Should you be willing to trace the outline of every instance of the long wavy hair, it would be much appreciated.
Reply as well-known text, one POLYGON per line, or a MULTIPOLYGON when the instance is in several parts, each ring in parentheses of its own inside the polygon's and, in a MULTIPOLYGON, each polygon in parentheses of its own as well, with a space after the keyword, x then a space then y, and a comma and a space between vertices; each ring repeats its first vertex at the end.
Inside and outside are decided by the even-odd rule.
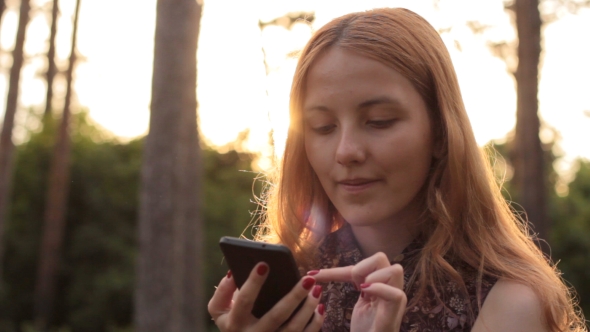
POLYGON ((554 331, 586 331, 581 314, 573 300, 571 291, 564 283, 554 265, 550 263, 536 245, 526 223, 515 215, 501 194, 501 186, 493 175, 488 159, 476 143, 464 106, 455 72, 448 51, 436 30, 424 19, 410 10, 399 9, 379 9, 342 16, 328 23, 315 33, 301 53, 293 80, 290 98, 290 127, 281 166, 270 178, 269 185, 263 197, 264 210, 257 236, 259 240, 283 243, 293 251, 299 264, 305 269, 313 268, 316 247, 326 234, 342 226, 343 221, 323 190, 305 153, 302 112, 307 75, 315 60, 329 48, 338 47, 378 61, 394 69, 410 80, 428 106, 432 123, 436 151, 431 172, 422 192, 425 221, 421 222, 419 232, 425 243, 410 283, 419 282, 419 294, 414 301, 425 295, 427 286, 436 289, 446 280, 455 280, 466 293, 465 285, 460 275, 449 262, 448 257, 464 262, 478 271, 480 279, 484 274, 515 281, 530 286, 540 299, 546 324, 554 331))

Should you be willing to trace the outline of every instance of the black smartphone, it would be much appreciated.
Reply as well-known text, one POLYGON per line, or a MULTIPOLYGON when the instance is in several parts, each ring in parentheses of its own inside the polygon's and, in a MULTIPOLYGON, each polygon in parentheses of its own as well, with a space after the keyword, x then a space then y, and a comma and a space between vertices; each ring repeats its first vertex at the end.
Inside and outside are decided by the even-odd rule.
POLYGON ((269 274, 254 304, 252 313, 255 317, 260 318, 267 312, 298 283, 301 277, 291 251, 285 245, 271 244, 232 237, 222 237, 219 244, 234 278, 238 288, 241 288, 247 279, 250 273, 257 263, 264 262, 269 266, 269 274))

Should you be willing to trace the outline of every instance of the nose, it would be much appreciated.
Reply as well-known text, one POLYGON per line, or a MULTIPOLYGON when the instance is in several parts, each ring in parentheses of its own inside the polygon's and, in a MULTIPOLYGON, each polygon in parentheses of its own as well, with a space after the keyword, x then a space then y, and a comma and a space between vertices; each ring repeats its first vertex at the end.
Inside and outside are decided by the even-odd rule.
POLYGON ((344 166, 349 166, 363 163, 366 158, 366 150, 362 141, 361 137, 353 131, 349 130, 345 130, 341 132, 336 152, 336 161, 340 164, 344 166))

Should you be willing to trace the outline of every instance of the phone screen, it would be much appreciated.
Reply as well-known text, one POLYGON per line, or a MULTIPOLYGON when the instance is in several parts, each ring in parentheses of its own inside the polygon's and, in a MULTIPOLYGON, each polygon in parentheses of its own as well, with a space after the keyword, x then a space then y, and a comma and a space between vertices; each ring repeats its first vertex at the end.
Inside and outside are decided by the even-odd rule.
POLYGON ((301 277, 294 259, 290 251, 286 246, 253 241, 249 240, 230 237, 222 237, 220 241, 220 246, 230 270, 231 270, 238 288, 242 287, 255 265, 262 261, 269 265, 269 274, 255 302, 252 313, 255 317, 260 318, 269 310, 284 296, 295 286, 301 277))

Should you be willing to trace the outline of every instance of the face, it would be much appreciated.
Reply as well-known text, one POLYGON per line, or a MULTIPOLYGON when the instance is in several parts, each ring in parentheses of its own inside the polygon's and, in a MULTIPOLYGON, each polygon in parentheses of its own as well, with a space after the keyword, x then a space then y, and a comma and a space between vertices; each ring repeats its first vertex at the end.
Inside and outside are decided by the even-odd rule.
POLYGON ((432 159, 432 131, 426 104, 409 80, 393 69, 377 61, 350 51, 334 47, 319 57, 309 70, 303 103, 304 138, 307 157, 329 198, 344 219, 353 226, 367 226, 381 224, 413 222, 420 212, 417 196, 426 181, 432 159))

